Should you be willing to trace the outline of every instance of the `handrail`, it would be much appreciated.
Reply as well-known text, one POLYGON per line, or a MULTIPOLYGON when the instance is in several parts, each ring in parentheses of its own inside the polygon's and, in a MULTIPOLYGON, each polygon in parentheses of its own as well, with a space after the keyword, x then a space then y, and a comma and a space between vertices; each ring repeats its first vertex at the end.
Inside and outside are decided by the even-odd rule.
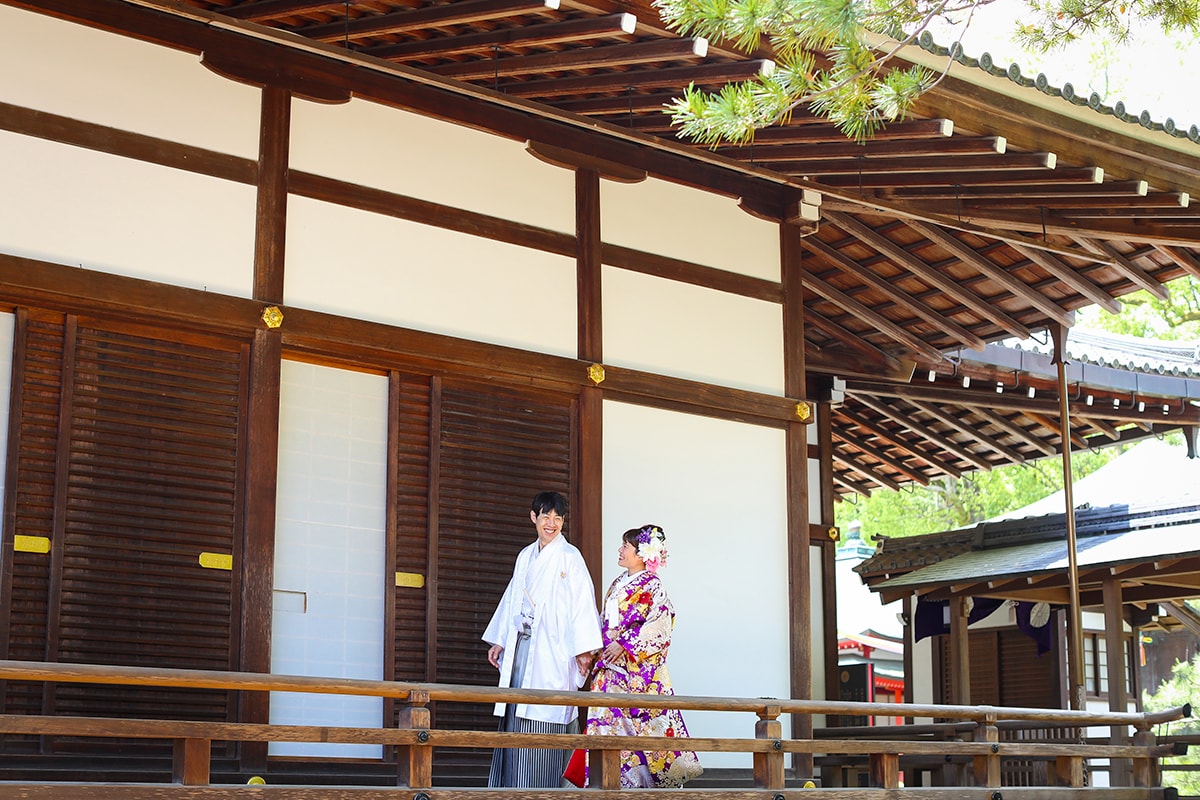
MULTIPOLYGON (((380 697, 404 700, 419 694, 431 701, 527 703, 531 704, 589 706, 597 695, 587 692, 520 689, 468 685, 402 682, 205 670, 191 670, 0 660, 0 680, 32 680, 251 691, 280 691, 380 697)), ((1190 716, 1190 705, 1154 712, 1133 712, 1065 710, 980 705, 967 706, 814 700, 673 695, 654 698, 655 707, 688 710, 736 711, 775 716, 784 713, 822 715, 933 717, 968 720, 995 724, 999 719, 1073 723, 1081 725, 1126 725, 1140 729, 1190 716)), ((645 704, 645 695, 605 693, 603 705, 611 707, 639 707, 645 704)))
MULTIPOLYGON (((1046 764, 1047 789, 1005 786, 1005 800, 1061 798, 1096 800, 1168 800, 1161 785, 1161 758, 1174 754, 1174 746, 1158 744, 1150 727, 1191 714, 1188 705, 1153 713, 1058 710, 985 706, 916 705, 784 699, 694 696, 655 696, 655 707, 755 713, 754 738, 704 737, 687 739, 686 748, 703 752, 742 752, 752 756, 755 790, 713 789, 671 790, 673 800, 788 800, 784 754, 801 754, 836 764, 859 764, 868 771, 873 788, 804 788, 805 800, 899 800, 901 789, 917 800, 997 800, 1004 763, 1038 761, 1046 764), (950 725, 969 729, 970 741, 857 737, 784 739, 779 716, 784 713, 929 717, 964 720, 950 725), (1021 720, 1035 727, 1049 723, 1136 728, 1132 743, 1000 741, 999 730, 1021 720), (956 768, 960 786, 903 788, 901 780, 902 760, 914 765, 936 761, 956 768), (1087 788, 1085 768, 1088 758, 1130 763, 1134 787, 1087 788)), ((417 791, 412 797, 428 800, 544 800, 562 790, 432 789, 432 749, 520 747, 590 750, 591 795, 613 796, 619 792, 621 750, 673 750, 682 744, 674 737, 621 737, 430 729, 429 702, 509 702, 585 706, 600 696, 590 693, 231 672, 0 660, 0 680, 218 689, 232 691, 282 691, 393 698, 400 704, 398 727, 348 727, 0 714, 0 734, 163 739, 174 742, 174 787, 149 791, 135 784, 72 783, 91 797, 124 800, 171 798, 184 800, 241 795, 230 786, 228 796, 211 793, 211 742, 317 742, 374 744, 397 748, 397 784, 417 791)), ((55 797, 52 787, 0 779, 0 800, 55 797)), ((272 787, 271 797, 315 800, 327 798, 318 788, 272 787)), ((602 694, 604 706, 645 706, 647 695, 602 694)), ((396 791, 358 788, 336 795, 371 800, 393 799, 396 791)), ((893 726, 899 735, 914 726, 893 726)))

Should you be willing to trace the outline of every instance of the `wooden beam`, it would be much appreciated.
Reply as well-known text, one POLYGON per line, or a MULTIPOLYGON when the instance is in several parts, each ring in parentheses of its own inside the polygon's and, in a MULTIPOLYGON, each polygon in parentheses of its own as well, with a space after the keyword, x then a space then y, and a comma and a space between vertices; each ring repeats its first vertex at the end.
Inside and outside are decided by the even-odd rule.
POLYGON ((903 439, 896 433, 854 411, 843 406, 838 409, 839 415, 894 447, 926 463, 935 469, 957 478, 961 477, 963 472, 930 454, 919 449, 914 444, 903 439))
POLYGON ((1052 210, 1063 218, 1091 216, 1094 212, 1115 210, 1119 213, 1124 211, 1129 218, 1152 216, 1160 209, 1182 208, 1178 195, 1166 193, 1154 193, 1141 197, 1131 193, 1126 195, 1046 195, 1024 198, 1004 197, 978 197, 965 200, 962 207, 969 213, 979 209, 986 211, 1009 208, 1024 209, 1052 210))
POLYGON ((957 173, 961 171, 986 170, 1022 170, 1043 168, 1052 171, 1055 166, 1055 156, 1051 153, 1025 153, 997 155, 971 155, 927 156, 908 159, 863 157, 856 159, 833 158, 813 161, 795 165, 787 161, 776 161, 768 154, 759 162, 766 168, 790 174, 803 174, 821 184, 826 176, 882 174, 906 172, 957 173))
MULTIPOLYGON (((872 140, 862 143, 847 141, 824 143, 774 144, 758 155, 758 161, 787 162, 799 165, 809 162, 819 162, 831 159, 866 159, 883 158, 894 159, 901 166, 912 159, 929 156, 1000 154, 1005 152, 1005 138, 992 136, 967 138, 881 141, 872 140)), ((748 145, 718 148, 718 152, 736 159, 754 158, 754 146, 748 145)), ((766 144, 756 137, 755 144, 766 144)), ((866 169, 874 170, 873 165, 866 169)))
MULTIPOLYGON (((1055 422, 1046 416, 1035 412, 1023 412, 1025 416, 1032 421, 1053 432, 1061 439, 1063 434, 1063 426, 1055 422)), ((1086 442, 1072 431, 1070 438, 1072 445, 1077 449, 1086 449, 1086 442)))
POLYGON ((957 172, 950 176, 935 172, 910 172, 883 174, 864 174, 860 179, 854 175, 830 176, 822 179, 823 184, 851 188, 861 186, 866 189, 873 189, 878 197, 890 199, 915 199, 918 195, 906 196, 907 190, 925 188, 935 191, 934 197, 942 197, 942 192, 950 191, 949 198, 958 197, 952 191, 960 186, 964 190, 973 187, 1016 187, 1025 186, 1034 189, 1043 186, 1064 186, 1074 184, 1100 184, 1103 180, 1104 170, 1094 167, 1056 169, 1052 171, 1041 169, 1021 170, 957 172))
POLYGON ((852 480, 841 473, 834 472, 832 479, 835 483, 841 485, 849 490, 853 493, 868 497, 872 496, 870 487, 858 482, 852 480))
POLYGON ((701 38, 641 41, 639 42, 500 58, 481 59, 430 66, 425 68, 433 73, 462 80, 490 79, 557 71, 611 68, 668 61, 677 62, 703 59, 707 54, 707 41, 701 38))
POLYGON ((1179 247, 1173 246, 1158 246, 1155 248, 1165 255, 1194 278, 1200 279, 1200 259, 1191 253, 1179 247))
POLYGON ((1023 441, 1046 456, 1052 456, 1057 454, 1057 450, 1051 445, 1043 441, 1002 415, 986 408, 976 408, 975 412, 1002 430, 1023 441))
POLYGON ((1028 259, 1041 267, 1066 286, 1082 295, 1090 301, 1113 313, 1119 313, 1122 305, 1103 290, 1079 274, 1071 267, 1060 260, 1055 256, 1046 252, 1032 249, 1020 244, 1010 243, 1012 247, 1028 259))
POLYGON ((526 151, 542 162, 573 170, 593 170, 601 177, 615 182, 631 184, 643 182, 648 177, 644 170, 632 169, 622 164, 604 160, 570 150, 539 142, 528 141, 526 145, 526 151))
POLYGON ((1093 417, 1077 417, 1081 424, 1085 424, 1099 431, 1103 435, 1113 441, 1120 441, 1120 434, 1116 428, 1104 421, 1093 417))
POLYGON ((474 52, 488 52, 496 48, 514 47, 523 48, 614 38, 629 38, 634 32, 637 18, 631 13, 619 13, 600 17, 584 18, 531 26, 522 26, 476 33, 450 35, 437 39, 425 39, 372 46, 360 48, 360 52, 378 58, 400 62, 408 60, 419 61, 435 57, 440 58, 474 52))
POLYGON ((992 436, 985 436, 965 423, 965 414, 957 417, 944 411, 939 407, 931 403, 906 398, 907 402, 919 410, 970 437, 980 444, 996 452, 1013 463, 1025 463, 1026 457, 1018 451, 1000 443, 992 436))
POLYGON ((928 264, 856 218, 846 214, 835 212, 825 212, 826 218, 850 235, 856 237, 866 245, 880 252, 898 267, 912 272, 927 284, 942 291, 959 301, 979 315, 1014 336, 1025 338, 1029 335, 1028 329, 1005 313, 928 264))
POLYGON ((303 29, 303 37, 320 42, 337 42, 347 39, 352 41, 365 37, 371 37, 453 25, 464 25, 557 10, 559 6, 558 0, 458 0, 458 2, 402 10, 384 14, 363 15, 353 19, 341 19, 328 23, 308 26, 303 29))
POLYGON ((1110 243, 1106 241, 1084 237, 1076 237, 1076 241, 1085 248, 1091 251, 1108 257, 1115 269, 1136 285, 1162 300, 1167 300, 1170 296, 1169 290, 1161 283, 1151 276, 1128 257, 1122 254, 1110 243))
POLYGON ((1133 198, 1147 196, 1148 184, 1144 181, 1127 181, 1103 183, 1055 183, 1045 182, 1038 184, 969 185, 923 186, 888 191, 889 197, 906 198, 960 200, 965 204, 982 203, 990 201, 1015 201, 1022 198, 1039 202, 1026 205, 1040 205, 1042 200, 1069 200, 1078 203, 1100 198, 1122 198, 1127 202, 1133 198))
MULTIPOLYGON (((917 383, 895 383, 856 377, 846 385, 849 391, 865 392, 873 395, 902 397, 910 401, 917 399, 935 403, 965 406, 971 408, 999 409, 1023 414, 1030 411, 1050 415, 1057 413, 1057 400, 1048 400, 1044 398, 1030 399, 1019 393, 1008 392, 1001 394, 917 383)), ((1094 416, 1102 414, 1106 419, 1142 425, 1147 432, 1153 432, 1153 425, 1170 427, 1197 423, 1200 419, 1200 409, 1185 403, 1165 414, 1161 410, 1161 403, 1148 403, 1145 411, 1137 412, 1136 406, 1119 408, 1088 406, 1083 399, 1069 403, 1070 416, 1094 416)))
POLYGON ((928 477, 886 453, 882 448, 869 444, 864 440, 850 433, 843 428, 833 430, 832 437, 856 449, 922 486, 926 486, 930 483, 928 477))
POLYGON ((774 70, 774 62, 759 59, 656 69, 631 70, 615 73, 603 73, 505 83, 499 85, 498 90, 505 95, 522 98, 555 98, 568 95, 602 92, 625 91, 631 87, 645 89, 675 88, 681 90, 690 84, 720 86, 727 83, 753 79, 761 75, 770 75, 774 70))
POLYGON ((344 1, 334 0, 258 0, 223 9, 232 17, 251 21, 261 21, 282 16, 289 16, 308 13, 315 11, 331 11, 344 6, 344 1))
POLYGON ((895 302, 899 307, 907 309, 936 327, 946 332, 948 336, 975 350, 984 350, 985 342, 979 337, 952 321, 948 315, 936 311, 898 287, 895 281, 886 280, 869 269, 860 266, 837 249, 815 237, 807 237, 803 243, 806 249, 823 257, 829 263, 869 285, 895 302))
POLYGON ((628 125, 630 121, 628 115, 648 111, 662 111, 664 106, 678 96, 678 91, 648 93, 641 92, 616 94, 598 97, 566 98, 555 102, 555 108, 581 115, 625 114, 624 124, 628 125))
POLYGON ((1073 313, 1062 308, 1035 289, 1013 276, 1005 269, 995 264, 950 232, 931 224, 915 220, 906 223, 910 227, 960 260, 964 264, 1005 289, 1020 299, 1035 307, 1051 319, 1064 324, 1073 323, 1073 313))
POLYGON ((921 424, 910 414, 901 411, 866 395, 853 394, 855 401, 890 419, 897 424, 919 433, 923 437, 932 441, 947 451, 985 471, 990 471, 993 465, 953 440, 934 431, 927 426, 921 424))
POLYGON ((943 354, 935 348, 921 340, 904 328, 851 297, 827 282, 810 273, 806 273, 803 278, 805 286, 854 316, 865 321, 881 333, 903 345, 910 350, 936 362, 944 360, 943 354))
POLYGON ((833 455, 833 461, 843 464, 854 471, 885 488, 896 490, 902 488, 900 483, 878 473, 865 464, 858 458, 846 452, 833 455))
MULTIPOLYGON (((804 124, 778 125, 759 130, 754 133, 754 142, 761 144, 793 144, 846 143, 846 133, 833 124, 822 121, 804 124)), ((871 142, 902 140, 912 141, 925 139, 944 140, 953 134, 953 121, 946 119, 911 119, 891 122, 872 136, 871 142)), ((718 152, 739 149, 735 144, 718 147, 718 152)))

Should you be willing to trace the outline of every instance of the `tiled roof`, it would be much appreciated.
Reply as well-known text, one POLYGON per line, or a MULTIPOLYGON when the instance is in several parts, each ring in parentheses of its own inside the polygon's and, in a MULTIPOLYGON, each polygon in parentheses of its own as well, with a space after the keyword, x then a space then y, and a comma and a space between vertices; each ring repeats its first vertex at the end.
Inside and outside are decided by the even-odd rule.
MULTIPOLYGON (((1068 335, 1066 347, 1068 358, 1073 362, 1154 374, 1193 378, 1200 377, 1200 342, 1154 340, 1131 336, 1090 331, 1073 328, 1068 335)), ((1045 342, 1033 339, 1003 341, 1002 346, 1016 350, 1051 355, 1053 351, 1052 341, 1047 336, 1045 342)))
POLYGON ((991 55, 986 52, 977 58, 966 56, 958 42, 949 47, 938 45, 929 31, 924 31, 918 41, 922 49, 939 56, 949 56, 962 65, 982 70, 996 77, 1006 77, 1015 84, 1024 87, 1032 87, 1050 96, 1059 97, 1077 106, 1087 106, 1101 114, 1111 115, 1121 121, 1139 125, 1149 130, 1162 132, 1200 144, 1200 126, 1193 124, 1185 130, 1170 117, 1161 122, 1152 120, 1149 112, 1143 109, 1139 114, 1130 113, 1122 100, 1110 106, 1104 104, 1098 93, 1093 92, 1086 97, 1077 94, 1072 84, 1068 82, 1059 87, 1051 86, 1044 72, 1031 79, 1023 75, 1020 66, 1014 63, 1004 67, 995 64, 991 55))

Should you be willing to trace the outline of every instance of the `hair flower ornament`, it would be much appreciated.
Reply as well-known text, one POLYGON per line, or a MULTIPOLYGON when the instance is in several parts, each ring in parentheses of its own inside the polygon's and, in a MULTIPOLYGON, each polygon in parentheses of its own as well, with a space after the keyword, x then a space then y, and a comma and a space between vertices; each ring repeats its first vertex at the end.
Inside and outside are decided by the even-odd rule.
POLYGON ((657 572, 658 568, 666 563, 668 556, 664 532, 658 525, 645 525, 639 531, 638 538, 637 556, 645 562, 646 569, 653 574, 657 572))

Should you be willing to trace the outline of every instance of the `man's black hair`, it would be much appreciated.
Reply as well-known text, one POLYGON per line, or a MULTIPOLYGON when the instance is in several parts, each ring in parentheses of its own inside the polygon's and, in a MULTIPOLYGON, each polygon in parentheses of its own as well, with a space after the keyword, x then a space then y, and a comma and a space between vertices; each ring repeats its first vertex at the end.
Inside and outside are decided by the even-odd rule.
POLYGON ((565 497, 561 493, 550 491, 538 493, 533 499, 531 505, 531 509, 537 516, 552 511, 561 516, 565 517, 567 512, 567 502, 565 497))

